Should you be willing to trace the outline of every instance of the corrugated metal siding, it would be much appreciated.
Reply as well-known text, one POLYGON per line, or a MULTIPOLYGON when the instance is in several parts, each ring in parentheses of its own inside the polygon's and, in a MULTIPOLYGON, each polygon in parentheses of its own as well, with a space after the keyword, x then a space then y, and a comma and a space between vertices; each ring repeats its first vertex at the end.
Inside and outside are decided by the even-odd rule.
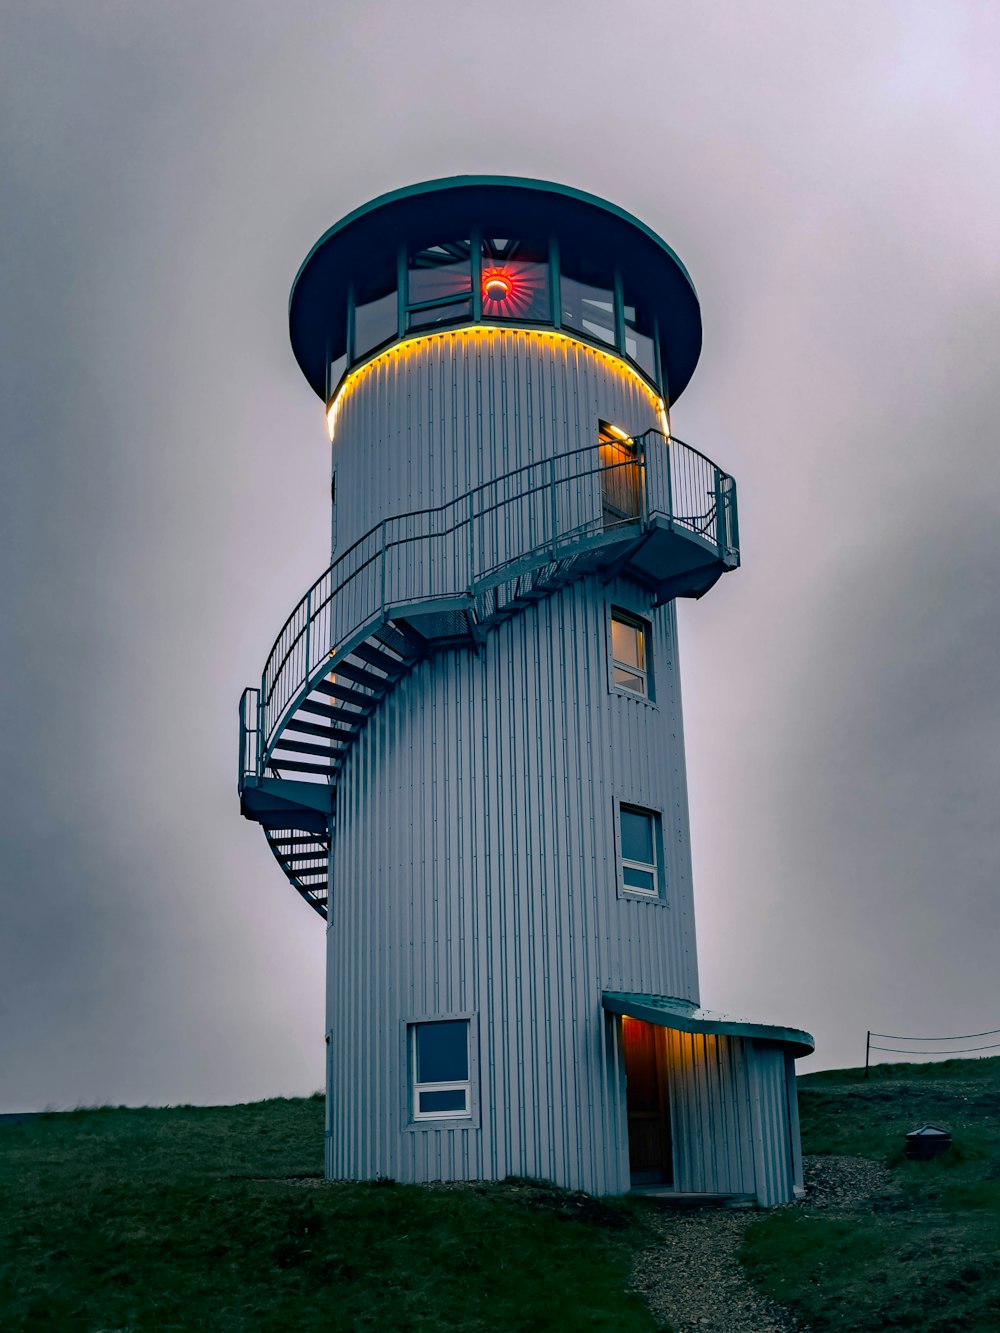
POLYGON ((744 1040, 723 1036, 697 1035, 665 1030, 668 1054, 669 1085, 674 1152, 674 1186, 678 1191, 700 1193, 754 1193, 754 1164, 751 1146, 751 1107, 748 1092, 748 1054, 744 1040))
POLYGON ((747 1043, 751 1049, 750 1078, 757 1201, 764 1206, 772 1206, 792 1200, 793 1194, 793 1167, 785 1052, 780 1046, 756 1041, 747 1043))
POLYGON ((695 946, 681 741, 674 709, 673 608, 651 612, 644 591, 620 584, 609 595, 653 615, 657 706, 608 692, 606 657, 608 591, 593 577, 563 590, 488 634, 479 655, 455 649, 419 666, 388 697, 351 752, 339 788, 329 948, 330 1026, 333 1035, 331 1171, 337 1176, 391 1175, 402 1180, 528 1174, 599 1192, 622 1189, 623 1112, 609 1067, 608 1033, 599 997, 605 988, 696 996, 695 946), (479 1019, 481 1109, 477 1128, 407 1129, 405 1021, 471 1010, 479 1019), (617 896, 614 797, 663 809, 669 905, 617 896))
MULTIPOLYGON (((590 575, 491 631, 478 653, 455 649, 418 666, 384 701, 348 756, 338 788, 328 935, 328 1175, 353 1178, 456 1179, 524 1174, 599 1193, 629 1189, 626 1105, 619 1022, 600 1008, 603 989, 649 992, 698 999, 686 789, 674 608, 651 609, 649 594, 621 579, 607 587, 590 575), (471 1120, 410 1127, 406 1024, 431 1016, 474 1014, 478 1055, 471 1120), (667 877, 666 905, 617 896, 614 799, 661 809, 667 877), (656 704, 608 691, 606 642, 610 603, 647 615, 652 625, 656 704)), ((646 391, 609 359, 582 345, 507 332, 428 339, 381 359, 342 403, 332 452, 337 474, 339 552, 384 517, 441 504, 482 481, 595 440, 599 417, 636 434, 659 423, 646 391)), ((669 1034, 677 1188, 791 1197, 787 1085, 770 1052, 738 1040, 669 1034)))
POLYGON ((337 549, 341 552, 383 518, 441 504, 484 482, 517 468, 596 441, 598 419, 606 419, 635 434, 660 425, 647 390, 612 358, 568 339, 510 329, 501 331, 460 331, 403 344, 377 360, 339 406, 332 452, 338 487, 337 549))
POLYGON ((792 1157, 792 1180, 795 1187, 801 1190, 804 1186, 804 1178, 797 1090, 797 1080, 794 1056, 786 1052, 785 1057, 785 1074, 788 1104, 789 1129, 792 1157))
POLYGON ((794 1062, 779 1045, 735 1037, 685 1034, 667 1029, 664 1038, 667 1044, 675 1175, 674 1186, 679 1192, 752 1193, 763 1207, 791 1201, 794 1183, 793 1154, 798 1151, 798 1125, 789 1116, 788 1068, 794 1081, 794 1062))

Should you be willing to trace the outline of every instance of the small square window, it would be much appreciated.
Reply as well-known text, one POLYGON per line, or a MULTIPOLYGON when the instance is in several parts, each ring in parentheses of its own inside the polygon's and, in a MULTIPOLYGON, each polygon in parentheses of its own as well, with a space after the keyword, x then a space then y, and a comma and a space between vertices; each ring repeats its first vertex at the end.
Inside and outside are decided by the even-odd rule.
POLYGON ((614 608, 611 613, 610 640, 610 675, 612 688, 651 698, 648 625, 642 620, 614 608))
POLYGON ((618 811, 620 843, 621 883, 625 892, 655 897, 661 897, 663 884, 662 865, 662 842, 659 813, 631 805, 621 804, 618 811))
POLYGON ((470 1023, 468 1019, 414 1023, 410 1025, 409 1053, 412 1096, 412 1115, 414 1120, 469 1117, 471 1113, 471 1094, 469 1049, 470 1023))

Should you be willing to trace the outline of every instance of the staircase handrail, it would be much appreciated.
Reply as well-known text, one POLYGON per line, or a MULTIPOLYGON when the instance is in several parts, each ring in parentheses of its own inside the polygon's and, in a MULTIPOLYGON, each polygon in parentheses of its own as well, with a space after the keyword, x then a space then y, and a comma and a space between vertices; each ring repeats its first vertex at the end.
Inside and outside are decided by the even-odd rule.
MULTIPOLYGON (((620 441, 634 452, 618 462, 602 462, 599 441, 524 464, 443 503, 387 517, 358 538, 312 583, 285 621, 268 654, 257 699, 258 713, 254 739, 259 761, 266 756, 289 702, 311 681, 319 660, 310 661, 311 629, 326 608, 369 567, 381 560, 381 610, 385 611, 386 560, 390 550, 418 542, 438 542, 467 526, 470 530, 466 594, 471 595, 472 585, 492 576, 513 558, 509 553, 492 566, 477 568, 472 545, 472 523, 551 490, 551 514, 544 517, 551 527, 548 539, 515 552, 518 559, 564 544, 595 522, 592 514, 583 525, 559 525, 556 488, 625 468, 637 468, 642 511, 621 521, 646 527, 656 514, 712 542, 721 554, 738 556, 734 480, 705 455, 678 438, 652 429, 620 441), (677 497, 678 482, 689 510, 699 491, 709 502, 703 513, 678 512, 677 497), (292 685, 283 679, 286 666, 298 649, 305 654, 292 685), (509 495, 510 487, 533 470, 541 475, 536 483, 509 495), (665 465, 646 445, 652 436, 664 442, 665 465), (567 472, 585 455, 596 455, 597 466, 567 472), (283 687, 277 715, 268 726, 268 714, 280 682, 283 687), (476 501, 489 491, 496 492, 494 503, 477 508, 476 501), (455 519, 439 529, 433 521, 453 510, 455 519), (423 519, 420 532, 412 530, 423 519)), ((371 617, 360 617, 356 630, 371 617)))

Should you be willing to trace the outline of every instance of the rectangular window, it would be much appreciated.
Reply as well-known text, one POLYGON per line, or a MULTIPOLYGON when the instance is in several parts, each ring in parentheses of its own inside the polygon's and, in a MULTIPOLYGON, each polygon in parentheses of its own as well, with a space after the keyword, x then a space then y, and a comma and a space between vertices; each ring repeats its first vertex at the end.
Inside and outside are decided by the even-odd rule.
POLYGON ((631 805, 621 804, 619 808, 619 822, 622 886, 626 892, 659 897, 662 891, 662 843, 659 813, 631 805))
POLYGON ((611 615, 610 653, 611 657, 610 675, 613 688, 629 692, 644 697, 651 697, 648 640, 648 625, 637 618, 617 609, 613 609, 611 615))
POLYGON ((469 1071, 470 1023, 468 1019, 414 1023, 410 1025, 409 1053, 412 1091, 412 1115, 415 1120, 469 1117, 471 1113, 471 1087, 469 1071))

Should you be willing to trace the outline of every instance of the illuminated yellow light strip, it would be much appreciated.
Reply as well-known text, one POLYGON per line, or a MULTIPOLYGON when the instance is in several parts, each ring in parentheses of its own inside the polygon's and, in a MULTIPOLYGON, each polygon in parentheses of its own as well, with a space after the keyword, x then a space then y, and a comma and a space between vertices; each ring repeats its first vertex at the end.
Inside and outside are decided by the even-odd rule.
POLYGON ((656 414, 662 433, 669 437, 669 423, 664 400, 656 394, 642 375, 620 357, 557 330, 543 330, 479 324, 456 329, 417 335, 402 340, 376 353, 371 359, 352 370, 344 379, 328 405, 326 412, 329 439, 333 441, 340 408, 346 396, 379 365, 391 358, 411 354, 427 343, 449 339, 491 336, 498 334, 511 334, 528 340, 559 341, 579 349, 595 358, 607 361, 621 374, 635 382, 648 398, 656 414))

